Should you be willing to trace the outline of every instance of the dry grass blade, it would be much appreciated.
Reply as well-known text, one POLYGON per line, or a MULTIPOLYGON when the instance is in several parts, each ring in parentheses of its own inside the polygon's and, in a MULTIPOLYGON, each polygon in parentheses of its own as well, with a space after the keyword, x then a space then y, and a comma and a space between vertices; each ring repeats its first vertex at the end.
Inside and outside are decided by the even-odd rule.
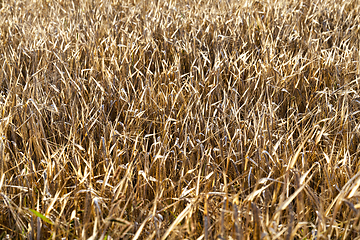
MULTIPOLYGON (((238 211, 238 206, 236 202, 237 202, 236 200, 233 204, 233 208, 235 223, 235 235, 237 240, 238 240, 242 239, 241 228, 239 220, 238 211)), ((223 234, 223 238, 225 239, 225 234, 223 234)))
POLYGON ((208 207, 208 197, 210 196, 206 195, 205 197, 204 214, 204 239, 207 240, 209 239, 209 224, 208 207))
POLYGON ((290 196, 280 205, 277 208, 276 212, 275 213, 275 217, 277 213, 278 214, 280 213, 278 212, 285 210, 288 206, 298 195, 301 191, 303 191, 306 186, 307 186, 311 179, 314 174, 310 175, 306 182, 301 185, 300 188, 296 189, 296 191, 290 196))
POLYGON ((165 240, 174 229, 186 216, 190 211, 192 207, 193 207, 191 203, 176 217, 176 220, 171 224, 162 237, 161 240, 165 240))
POLYGON ((254 230, 254 234, 253 238, 256 240, 260 240, 261 238, 260 226, 261 226, 259 213, 259 209, 257 207, 254 203, 251 203, 251 205, 253 216, 254 230))

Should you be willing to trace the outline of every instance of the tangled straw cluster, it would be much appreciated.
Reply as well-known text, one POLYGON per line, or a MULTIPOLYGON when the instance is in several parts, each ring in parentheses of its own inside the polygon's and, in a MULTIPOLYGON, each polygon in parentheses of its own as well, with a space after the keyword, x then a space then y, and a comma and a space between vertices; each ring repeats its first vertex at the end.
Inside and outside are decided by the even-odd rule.
POLYGON ((25 1, 2 0, 0 4, 0 160, 0 237, 39 239, 80 238, 105 239, 197 239, 288 239, 353 238, 359 234, 359 138, 360 93, 359 57, 359 1, 355 0, 292 0, 236 1, 232 0, 138 1, 103 0, 63 1, 59 0, 25 1))

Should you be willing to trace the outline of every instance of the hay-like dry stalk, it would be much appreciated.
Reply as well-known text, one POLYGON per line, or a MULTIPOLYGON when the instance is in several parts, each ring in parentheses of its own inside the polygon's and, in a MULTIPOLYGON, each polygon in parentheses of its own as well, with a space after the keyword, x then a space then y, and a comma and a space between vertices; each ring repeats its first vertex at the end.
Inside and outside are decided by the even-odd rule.
POLYGON ((53 0, 1 0, 0 6, 0 239, 186 239, 352 239, 359 235, 360 137, 360 17, 359 0, 266 0, 262 1, 206 0, 153 0, 93 0, 75 1, 53 0))

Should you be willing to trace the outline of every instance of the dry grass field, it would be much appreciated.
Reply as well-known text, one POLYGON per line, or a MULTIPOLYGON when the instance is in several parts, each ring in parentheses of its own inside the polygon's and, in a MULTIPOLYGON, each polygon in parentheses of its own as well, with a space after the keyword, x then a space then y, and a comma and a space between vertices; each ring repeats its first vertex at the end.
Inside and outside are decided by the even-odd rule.
POLYGON ((273 239, 355 239, 360 233, 360 9, 358 0, 240 0, 73 0, 0 0, 0 239, 273 239))

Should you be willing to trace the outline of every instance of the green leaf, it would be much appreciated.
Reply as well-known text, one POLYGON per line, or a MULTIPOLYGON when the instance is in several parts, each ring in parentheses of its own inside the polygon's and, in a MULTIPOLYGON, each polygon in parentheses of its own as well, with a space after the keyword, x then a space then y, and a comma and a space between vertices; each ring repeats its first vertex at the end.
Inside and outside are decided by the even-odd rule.
POLYGON ((54 225, 54 223, 46 217, 40 213, 35 210, 31 209, 29 209, 32 213, 38 217, 39 217, 44 221, 52 225, 54 225))

